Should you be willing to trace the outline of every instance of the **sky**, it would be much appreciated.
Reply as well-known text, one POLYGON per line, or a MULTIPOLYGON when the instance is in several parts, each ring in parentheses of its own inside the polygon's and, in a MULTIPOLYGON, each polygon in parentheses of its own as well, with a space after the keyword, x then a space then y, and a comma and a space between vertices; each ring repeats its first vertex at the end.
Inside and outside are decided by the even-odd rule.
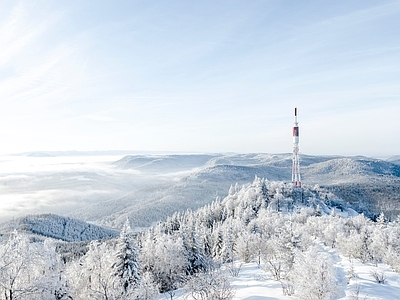
POLYGON ((203 1, 98 1, 4 0, 0 2, 0 153, 14 153, 34 151, 93 150, 123 150, 189 152, 288 153, 292 151, 293 110, 297 106, 300 128, 300 152, 304 154, 320 154, 387 156, 400 154, 400 1, 295 0, 203 1))

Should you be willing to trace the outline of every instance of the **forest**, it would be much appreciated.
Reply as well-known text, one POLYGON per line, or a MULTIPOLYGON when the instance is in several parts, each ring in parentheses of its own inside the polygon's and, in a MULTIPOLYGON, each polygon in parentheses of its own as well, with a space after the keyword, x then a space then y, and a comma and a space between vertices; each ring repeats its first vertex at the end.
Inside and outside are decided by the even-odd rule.
MULTIPOLYGON (((187 299, 231 299, 235 293, 230 284, 230 278, 237 275, 242 263, 254 262, 282 286, 282 294, 300 299, 337 299, 343 288, 338 282, 338 276, 332 261, 322 249, 334 249, 351 260, 374 264, 385 263, 396 272, 400 271, 400 219, 388 221, 383 214, 373 220, 357 213, 342 200, 320 186, 297 188, 287 183, 270 181, 256 177, 251 184, 231 186, 227 196, 197 210, 174 214, 165 221, 140 232, 133 232, 128 219, 118 237, 82 243, 70 243, 48 238, 41 239, 15 230, 8 235, 3 235, 0 247, 0 299, 12 300, 18 299, 158 299, 160 292, 174 300, 177 289, 183 289, 187 299)), ((385 283, 385 274, 376 268, 371 271, 371 275, 377 283, 385 283)), ((345 277, 349 282, 356 274, 350 268, 345 277)))

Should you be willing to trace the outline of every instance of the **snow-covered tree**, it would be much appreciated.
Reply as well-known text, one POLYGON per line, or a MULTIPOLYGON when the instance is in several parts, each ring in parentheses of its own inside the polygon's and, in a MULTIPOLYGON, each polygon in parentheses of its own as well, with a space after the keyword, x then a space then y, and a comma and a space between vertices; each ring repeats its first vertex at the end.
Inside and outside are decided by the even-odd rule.
POLYGON ((205 239, 201 239, 199 235, 199 231, 191 221, 191 227, 190 224, 181 227, 179 233, 182 238, 183 245, 185 250, 185 255, 188 261, 188 268, 187 272, 192 275, 193 274, 200 271, 204 271, 208 269, 210 263, 210 259, 204 251, 204 247, 201 242, 205 239))
POLYGON ((4 295, 6 300, 21 299, 49 299, 53 298, 54 288, 53 284, 57 287, 57 283, 53 280, 57 271, 52 266, 52 261, 48 260, 54 255, 47 252, 55 249, 47 249, 42 242, 32 242, 25 236, 21 233, 14 231, 10 235, 5 244, 0 245, 0 295, 4 295))
POLYGON ((264 268, 269 271, 275 280, 279 281, 285 278, 292 268, 293 264, 293 256, 294 258, 293 248, 289 245, 285 243, 277 237, 273 237, 265 242, 265 248, 262 249, 263 251, 261 255, 262 259, 265 263, 264 268))
POLYGON ((185 251, 181 237, 172 236, 161 233, 143 241, 141 255, 142 269, 146 272, 150 272, 154 278, 155 282, 159 285, 161 292, 170 292, 172 298, 175 289, 179 287, 183 283, 188 267, 188 261, 185 255, 185 251))
POLYGON ((55 250, 56 248, 56 244, 54 240, 46 239, 43 244, 41 255, 46 262, 47 267, 45 272, 46 276, 41 279, 47 284, 49 294, 53 294, 56 300, 65 300, 69 298, 70 294, 69 288, 67 284, 67 279, 65 276, 65 265, 60 256, 55 250))
POLYGON ((127 296, 131 297, 128 299, 143 300, 154 300, 158 298, 159 294, 159 287, 155 282, 154 278, 150 272, 146 272, 141 275, 141 279, 137 286, 137 288, 130 292, 131 293, 127 296))
POLYGON ((295 288, 295 293, 300 299, 309 300, 329 300, 336 299, 338 291, 336 276, 336 272, 331 259, 328 254, 318 251, 317 247, 313 247, 304 252, 297 251, 296 253, 294 267, 289 277, 295 288))
POLYGON ((196 274, 189 279, 185 286, 185 290, 187 291, 187 298, 197 300, 226 300, 230 299, 234 296, 234 292, 232 287, 230 284, 229 276, 223 272, 219 269, 220 270, 211 270, 207 272, 201 272, 196 274))
POLYGON ((241 260, 242 260, 246 263, 249 263, 252 259, 255 254, 255 249, 251 246, 254 246, 252 242, 254 238, 254 235, 246 232, 242 232, 239 236, 236 242, 236 245, 235 252, 241 260))
POLYGON ((129 220, 127 220, 124 225, 122 229, 119 237, 116 244, 116 252, 114 255, 115 262, 112 264, 113 274, 116 277, 114 286, 116 285, 122 287, 122 294, 125 295, 133 289, 137 287, 140 280, 139 268, 138 261, 138 255, 131 229, 129 224, 129 220))
POLYGON ((91 299, 112 300, 117 299, 120 294, 118 287, 115 290, 115 276, 112 268, 113 260, 113 252, 110 245, 96 241, 94 241, 89 244, 89 251, 81 259, 70 264, 67 271, 68 277, 68 284, 71 288, 72 299, 91 299))
POLYGON ((222 230, 220 227, 214 226, 214 230, 212 233, 212 256, 215 260, 220 261, 222 256, 223 239, 223 235, 222 230))
POLYGON ((353 259, 351 258, 360 259, 364 263, 370 261, 372 257, 370 249, 370 244, 371 240, 370 238, 370 234, 367 228, 364 227, 359 229, 359 233, 356 229, 351 230, 348 234, 344 233, 340 233, 338 237, 338 247, 348 258, 353 259))
POLYGON ((220 259, 222 263, 227 263, 232 262, 234 258, 235 244, 235 237, 232 231, 232 227, 228 225, 223 227, 226 229, 223 233, 223 238, 221 252, 220 259))

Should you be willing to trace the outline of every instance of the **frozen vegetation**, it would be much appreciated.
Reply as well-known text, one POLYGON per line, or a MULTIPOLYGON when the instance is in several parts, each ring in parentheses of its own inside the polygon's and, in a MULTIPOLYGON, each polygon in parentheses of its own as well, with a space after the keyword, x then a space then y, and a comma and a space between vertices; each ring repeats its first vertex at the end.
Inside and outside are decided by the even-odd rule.
POLYGON ((16 230, 5 236, 0 246, 0 299, 199 299, 391 299, 397 299, 400 292, 400 223, 398 219, 388 220, 383 213, 374 220, 357 213, 347 203, 324 188, 317 186, 298 189, 282 182, 270 181, 255 177, 251 184, 230 186, 227 197, 217 199, 198 209, 175 213, 165 220, 141 232, 134 234, 127 220, 116 238, 92 241, 85 244, 61 242, 50 238, 39 240, 16 230))
POLYGON ((45 214, 43 215, 32 215, 20 218, 11 222, 4 223, 0 228, 0 232, 6 233, 15 230, 37 235, 70 242, 87 241, 115 237, 119 233, 115 230, 109 229, 98 226, 79 220, 51 214, 45 214))

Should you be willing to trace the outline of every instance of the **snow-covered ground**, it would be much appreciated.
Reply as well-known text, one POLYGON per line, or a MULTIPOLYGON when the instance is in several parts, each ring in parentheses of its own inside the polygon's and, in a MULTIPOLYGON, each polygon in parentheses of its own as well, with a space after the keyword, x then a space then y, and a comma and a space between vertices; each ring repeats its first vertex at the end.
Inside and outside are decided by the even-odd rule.
POLYGON ((234 299, 239 299, 254 300, 258 299, 263 300, 288 299, 293 299, 289 296, 283 296, 282 290, 280 282, 275 281, 270 278, 270 275, 265 272, 254 263, 248 264, 243 264, 240 272, 238 277, 232 279, 232 283, 235 293, 234 299))
POLYGON ((370 263, 362 264, 360 261, 354 260, 351 263, 348 259, 338 256, 338 260, 336 263, 339 273, 345 272, 348 276, 348 272, 352 269, 354 270, 355 278, 350 279, 348 284, 345 285, 345 291, 346 295, 337 299, 380 299, 384 300, 393 299, 400 299, 400 274, 392 271, 389 266, 383 264, 379 264, 376 266, 370 263), (377 283, 370 273, 377 270, 378 274, 383 274, 386 279, 383 284, 377 283))
MULTIPOLYGON (((335 250, 325 250, 332 256, 337 272, 337 280, 338 293, 335 299, 350 300, 360 299, 373 300, 379 300, 400 299, 400 274, 392 271, 389 266, 382 264, 374 265, 370 263, 364 264, 357 260, 350 260, 337 253, 335 250), (386 279, 383 284, 377 283, 371 273, 376 270, 379 274, 383 274, 386 279)), ((296 295, 288 296, 284 296, 280 282, 273 280, 271 275, 260 267, 255 263, 249 263, 247 264, 242 264, 239 275, 232 278, 231 284, 235 294, 232 300, 282 300, 297 299, 296 295)), ((178 290, 174 298, 175 300, 193 299, 181 290, 178 290)), ((161 295, 159 299, 170 299, 170 294, 161 295)))

